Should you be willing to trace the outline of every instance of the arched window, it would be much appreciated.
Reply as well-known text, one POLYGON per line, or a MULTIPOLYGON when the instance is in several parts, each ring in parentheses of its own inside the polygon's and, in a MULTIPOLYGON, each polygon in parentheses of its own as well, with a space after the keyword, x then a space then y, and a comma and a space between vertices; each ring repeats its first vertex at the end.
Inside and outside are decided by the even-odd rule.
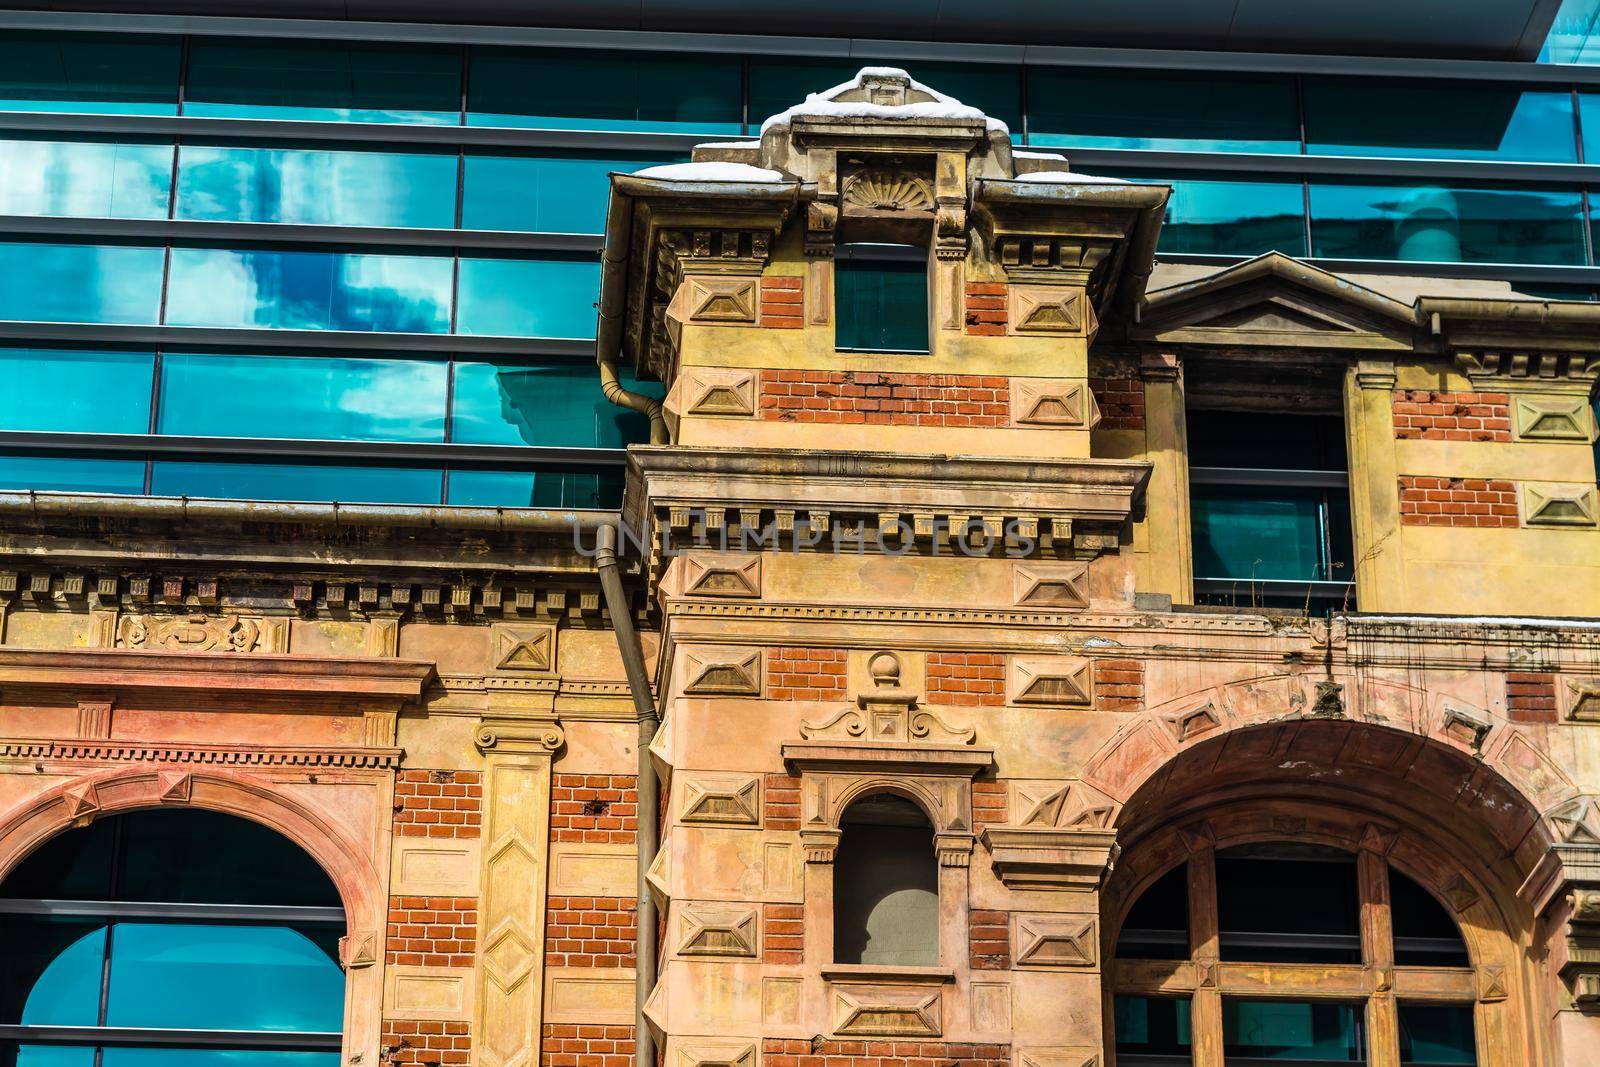
POLYGON ((346 920, 337 889, 318 865, 290 841, 255 823, 222 814, 187 809, 148 811, 109 817, 51 839, 20 864, 0 887, 0 1067, 337 1067, 344 1011, 344 977, 337 955, 346 920))
POLYGON ((1114 1023, 1118 1067, 1214 1063, 1331 1064, 1372 1062, 1445 1067, 1476 1064, 1473 1010, 1478 988, 1463 939, 1448 911, 1427 891, 1374 853, 1355 854, 1319 845, 1274 843, 1202 851, 1146 887, 1122 922, 1116 949, 1114 1023), (1379 982, 1391 983, 1381 1001, 1372 995, 1379 982))
POLYGON ((935 966, 939 964, 938 871, 930 822, 918 806, 897 796, 879 794, 857 801, 844 812, 834 869, 835 963, 898 966, 935 966))

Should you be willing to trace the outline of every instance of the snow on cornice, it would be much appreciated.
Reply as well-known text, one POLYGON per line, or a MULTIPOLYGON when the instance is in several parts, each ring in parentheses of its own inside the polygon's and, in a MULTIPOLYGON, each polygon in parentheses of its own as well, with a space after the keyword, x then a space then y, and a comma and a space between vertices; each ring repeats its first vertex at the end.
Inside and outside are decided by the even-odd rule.
POLYGON ((984 122, 988 131, 999 131, 1009 138, 1009 128, 998 119, 989 118, 980 109, 967 105, 912 78, 905 69, 890 67, 863 67, 851 80, 817 93, 808 94, 806 100, 766 119, 760 128, 763 134, 775 126, 789 124, 795 117, 860 118, 883 120, 939 119, 968 122, 984 122), (899 105, 876 104, 865 101, 839 101, 833 98, 863 87, 867 78, 904 78, 914 92, 930 96, 930 100, 899 105))
POLYGON ((1092 175, 1062 170, 1055 171, 1043 171, 1018 174, 1014 180, 1019 182, 1077 184, 1129 184, 1125 179, 1092 175))
POLYGON ((745 163, 713 161, 659 165, 634 172, 633 177, 662 180, 704 182, 757 183, 774 183, 791 181, 778 171, 756 167, 745 163))

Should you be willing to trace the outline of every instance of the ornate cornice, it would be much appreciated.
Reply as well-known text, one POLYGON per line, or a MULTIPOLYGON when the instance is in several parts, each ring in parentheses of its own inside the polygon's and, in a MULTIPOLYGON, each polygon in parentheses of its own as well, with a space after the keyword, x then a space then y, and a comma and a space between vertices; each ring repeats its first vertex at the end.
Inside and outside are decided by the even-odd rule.
POLYGON ((397 768, 404 754, 400 748, 258 746, 106 740, 56 740, 0 739, 0 758, 76 762, 151 763, 273 767, 312 767, 383 770, 397 768))

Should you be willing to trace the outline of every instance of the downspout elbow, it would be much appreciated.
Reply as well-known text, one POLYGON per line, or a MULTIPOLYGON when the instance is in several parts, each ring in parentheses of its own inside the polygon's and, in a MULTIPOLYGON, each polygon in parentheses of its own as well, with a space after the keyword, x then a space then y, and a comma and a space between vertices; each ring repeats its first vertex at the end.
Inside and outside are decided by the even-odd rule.
POLYGON ((669 432, 663 413, 663 404, 661 400, 628 390, 620 382, 615 357, 605 356, 598 361, 603 394, 608 401, 615 405, 642 413, 649 419, 651 444, 670 444, 669 432))

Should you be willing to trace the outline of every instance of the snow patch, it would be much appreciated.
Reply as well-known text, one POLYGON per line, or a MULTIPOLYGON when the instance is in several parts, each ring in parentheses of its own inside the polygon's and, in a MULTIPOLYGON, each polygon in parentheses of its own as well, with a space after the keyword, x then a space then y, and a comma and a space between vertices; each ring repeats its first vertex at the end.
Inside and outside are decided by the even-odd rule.
POLYGON ((704 142, 695 144, 694 148, 731 149, 758 149, 762 143, 758 140, 740 140, 736 141, 704 142))
POLYGON ((780 172, 743 163, 719 161, 710 161, 660 165, 635 172, 634 177, 678 181, 756 183, 774 183, 789 180, 780 172))
POLYGON ((904 69, 891 67, 864 67, 850 80, 820 92, 808 94, 806 100, 766 119, 760 129, 764 133, 771 127, 788 123, 797 116, 841 118, 864 118, 894 120, 919 119, 940 119, 958 121, 984 121, 988 131, 999 131, 1009 138, 1009 128, 999 120, 987 117, 980 109, 972 107, 915 80, 904 69), (831 98, 862 86, 864 78, 905 78, 912 89, 933 97, 930 101, 900 105, 880 105, 864 101, 840 102, 831 98))
POLYGON ((1014 180, 1022 182, 1073 184, 1129 184, 1126 180, 1112 177, 1095 176, 1076 172, 1062 170, 1060 171, 1046 171, 1018 174, 1014 180))
POLYGON ((1061 153, 1037 151, 1017 148, 1012 148, 1012 156, 1016 158, 1059 160, 1065 162, 1067 157, 1061 153))

